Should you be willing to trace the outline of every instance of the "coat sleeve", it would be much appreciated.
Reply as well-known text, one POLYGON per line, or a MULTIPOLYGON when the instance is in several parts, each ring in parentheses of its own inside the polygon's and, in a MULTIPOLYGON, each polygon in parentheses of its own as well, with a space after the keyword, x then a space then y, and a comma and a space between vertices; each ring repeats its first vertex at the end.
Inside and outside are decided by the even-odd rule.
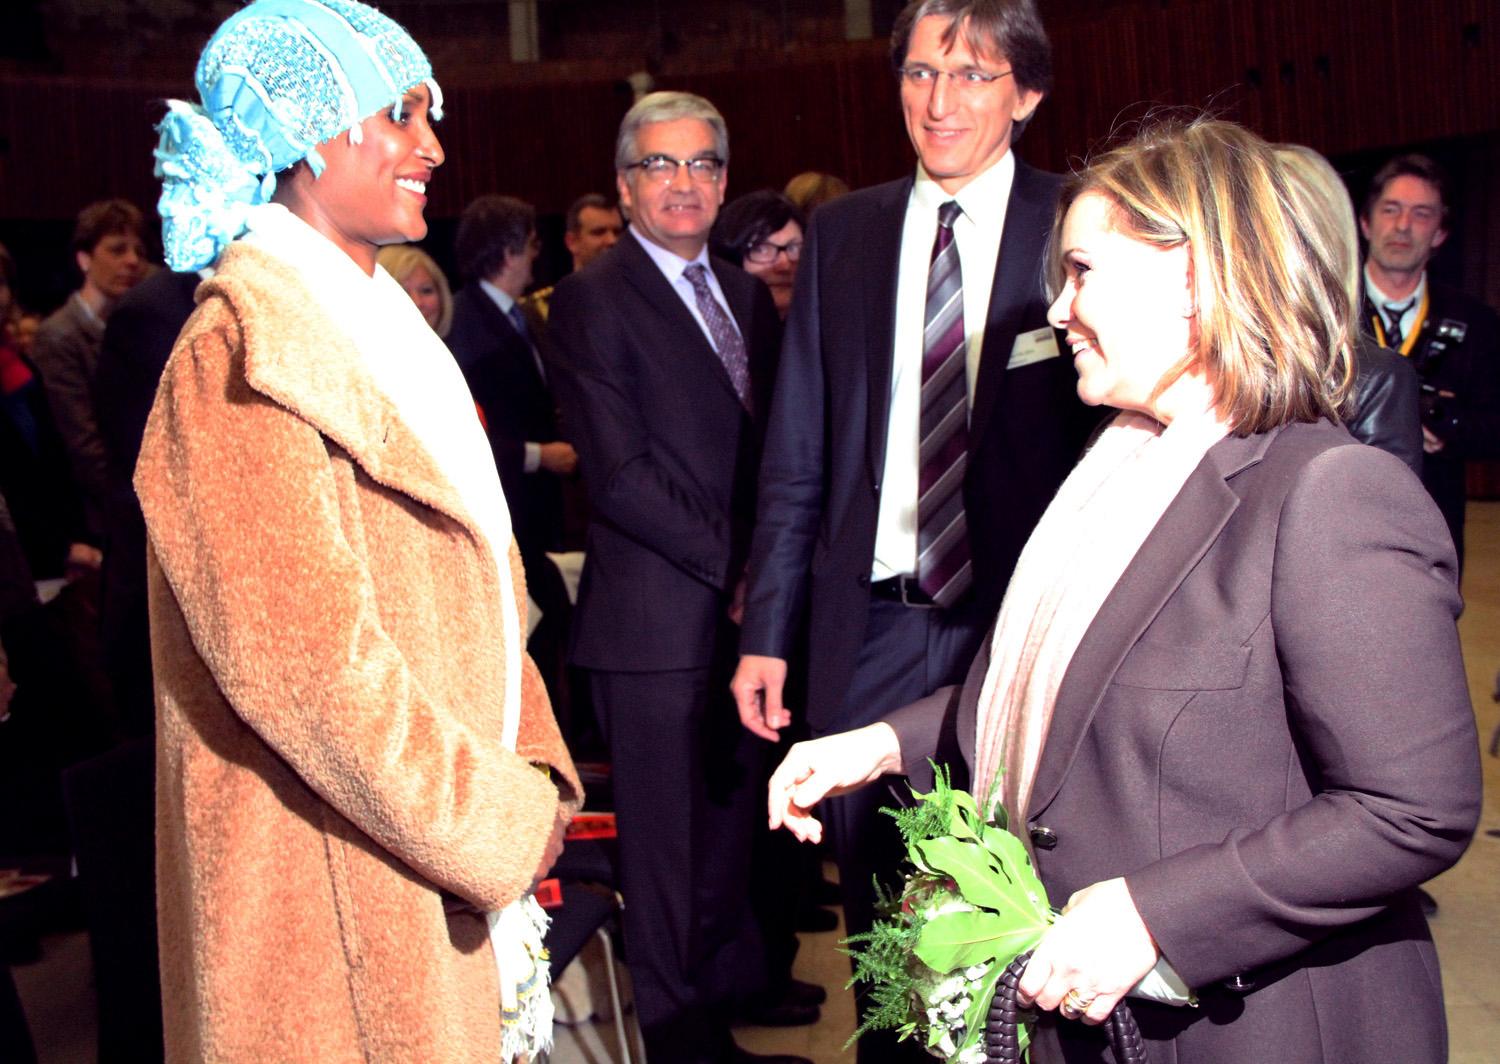
POLYGON ((820 342, 819 227, 814 220, 807 237, 777 371, 763 449, 757 499, 757 519, 751 547, 745 613, 739 652, 787 659, 805 600, 813 547, 822 518, 825 487, 825 379, 820 342))
POLYGON ((652 456, 647 413, 636 399, 625 358, 630 343, 621 324, 622 307, 606 298, 597 281, 570 283, 566 279, 553 294, 549 319, 556 354, 554 384, 574 441, 594 515, 702 583, 727 592, 741 576, 731 563, 731 532, 726 517, 652 456))
POLYGON ((185 622, 194 649, 232 711, 331 807, 425 879, 485 909, 500 908, 528 889, 564 798, 576 798, 576 777, 551 724, 536 724, 546 705, 534 669, 523 675, 522 754, 504 749, 498 735, 475 730, 422 688, 382 625, 369 568, 346 536, 328 444, 313 426, 245 385, 235 328, 204 328, 169 364, 146 434, 136 478, 155 558, 185 622), (531 759, 551 767, 556 784, 531 759))
POLYGON ((1420 477, 1422 470, 1422 439, 1419 404, 1419 380, 1411 364, 1399 355, 1366 342, 1359 345, 1356 355, 1357 369, 1354 411, 1347 423, 1348 431, 1360 442, 1385 450, 1400 459, 1420 477))
POLYGON ((903 773, 916 790, 930 790, 933 785, 933 772, 931 762, 937 755, 942 729, 953 711, 962 689, 956 685, 948 685, 881 718, 895 731, 898 739, 903 773))
POLYGON ((1376 449, 1345 446, 1326 452, 1309 463, 1284 502, 1275 547, 1270 616, 1284 686, 1287 723, 1313 789, 1312 798, 1261 825, 1247 825, 1216 844, 1195 846, 1125 876, 1139 912, 1167 958, 1190 985, 1199 986, 1296 954, 1319 939, 1380 912, 1393 894, 1415 886, 1456 862, 1478 823, 1481 791, 1477 736, 1455 625, 1459 609, 1453 549, 1440 516, 1418 482, 1376 449))
POLYGON ((81 494, 90 537, 95 542, 101 542, 104 525, 104 500, 107 494, 106 456, 95 419, 90 364, 79 345, 85 342, 82 337, 68 331, 43 329, 36 336, 33 357, 40 372, 55 426, 69 456, 74 479, 81 494))

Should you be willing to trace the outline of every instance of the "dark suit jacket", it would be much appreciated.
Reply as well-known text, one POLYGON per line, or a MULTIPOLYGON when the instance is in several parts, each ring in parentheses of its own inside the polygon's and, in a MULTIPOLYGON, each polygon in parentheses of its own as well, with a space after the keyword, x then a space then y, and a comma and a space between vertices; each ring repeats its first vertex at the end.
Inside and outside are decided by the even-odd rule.
MULTIPOLYGON (((1442 451, 1428 460, 1448 463, 1461 467, 1463 460, 1500 457, 1500 318, 1485 303, 1428 276, 1430 306, 1409 358, 1423 383, 1433 389, 1453 393, 1453 399, 1436 402, 1423 420, 1448 444, 1442 451)), ((1363 305, 1363 323, 1367 337, 1373 334, 1374 309, 1366 296, 1363 305)))
MULTIPOLYGON (((123 503, 139 519, 139 509, 131 482, 146 423, 165 364, 185 322, 195 308, 194 294, 200 281, 198 274, 161 270, 123 295, 106 324, 94 381, 94 402, 107 462, 112 508, 123 503)), ((141 566, 144 579, 144 543, 141 539, 141 566)))
MULTIPOLYGON (((1323 421, 1222 441, 1205 456, 1102 606, 1062 680, 1028 812, 1039 872, 1054 905, 1091 883, 1122 875, 1162 953, 1202 998, 1197 1011, 1132 1002, 1156 1061, 1440 1061, 1445 1059, 1445 1021, 1435 953, 1412 888, 1458 860, 1476 825, 1481 795, 1476 732, 1458 643, 1454 553, 1439 515, 1415 478, 1394 459, 1323 421), (1238 973, 1252 989, 1236 994, 1220 984, 1238 973)), ((965 682, 891 715, 916 787, 931 782, 923 758, 937 750, 969 760, 988 641, 965 682)), ((1062 1025, 1067 1038, 1084 1038, 1078 1025, 1062 1025)))
MULTIPOLYGON (((552 298, 549 320, 555 347, 555 383, 567 421, 573 427, 593 514, 573 634, 574 664, 608 671, 651 671, 706 667, 711 661, 731 593, 742 574, 753 516, 760 432, 736 396, 725 369, 697 323, 637 240, 629 235, 583 270, 561 280, 552 298)), ((711 265, 746 344, 756 410, 764 409, 774 371, 777 316, 766 286, 721 259, 711 265)))
MULTIPOLYGON (((769 423, 741 652, 786 658, 810 584, 809 721, 817 728, 837 721, 863 640, 888 426, 900 241, 912 178, 842 196, 815 213, 802 256, 769 423)), ((1016 335, 1047 326, 1041 264, 1061 180, 1017 160, 972 406, 964 494, 975 574, 976 615, 993 615, 1024 540, 1076 459, 1095 417, 1076 397, 1076 375, 1066 354, 1011 370, 1006 366, 1016 335)))
MULTIPOLYGON (((487 430, 523 557, 529 560, 545 550, 556 549, 561 534, 562 497, 559 479, 547 470, 524 473, 524 443, 559 440, 556 403, 538 368, 530 346, 491 298, 476 284, 463 288, 455 297, 453 321, 447 341, 486 419, 487 430)), ((541 350, 544 327, 540 320, 528 315, 528 329, 541 350)))
POLYGON ((73 480, 81 499, 92 542, 99 542, 103 534, 106 487, 105 459, 98 432, 92 382, 95 374, 103 324, 87 310, 76 291, 60 308, 41 323, 30 354, 40 372, 51 410, 52 420, 66 448, 73 470, 73 480))
POLYGON ((69 454, 55 424, 41 377, 25 357, 15 353, 33 372, 32 380, 10 395, 0 396, 0 494, 5 495, 15 534, 34 579, 62 577, 71 544, 97 541, 98 529, 91 529, 86 519, 83 500, 76 486, 69 454))
MULTIPOLYGON (((1422 423, 1446 444, 1439 452, 1423 455, 1422 480, 1444 514, 1462 562, 1467 483, 1466 461, 1500 457, 1500 319, 1486 304, 1428 276, 1429 309, 1408 359, 1420 378, 1422 389, 1422 423)), ((1367 335, 1373 336, 1375 312, 1366 294, 1362 318, 1367 335)))
POLYGON ((146 424, 164 367, 182 328, 195 308, 195 293, 200 281, 198 274, 162 270, 135 286, 123 297, 107 321, 94 380, 95 411, 106 458, 107 486, 102 616, 104 647, 118 708, 131 734, 150 735, 155 723, 147 621, 146 528, 132 480, 146 424))

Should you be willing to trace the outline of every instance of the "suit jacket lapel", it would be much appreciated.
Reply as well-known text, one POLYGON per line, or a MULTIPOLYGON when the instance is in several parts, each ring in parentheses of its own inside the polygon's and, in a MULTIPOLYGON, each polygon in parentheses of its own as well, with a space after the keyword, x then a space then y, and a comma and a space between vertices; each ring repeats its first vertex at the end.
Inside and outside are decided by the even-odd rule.
POLYGON ((975 452, 1003 390, 1011 350, 1028 305, 1037 296, 1043 255, 1056 203, 1051 187, 1036 170, 1017 158, 990 300, 970 422, 969 445, 971 455, 975 452))
POLYGON ((888 198, 874 208, 873 222, 868 226, 868 238, 863 248, 866 260, 864 268, 868 282, 863 285, 865 298, 859 325, 866 331, 867 380, 869 391, 867 431, 867 451, 873 478, 878 482, 883 475, 893 370, 897 288, 905 217, 914 177, 889 186, 888 198))
POLYGON ((538 367, 531 343, 516 328, 513 322, 488 293, 476 285, 473 294, 481 309, 481 316, 485 326, 501 345, 505 349, 513 353, 534 393, 541 395, 547 394, 545 382, 538 367))
POLYGON ((1239 504, 1239 497, 1225 480, 1261 459, 1276 431, 1249 437, 1229 437, 1214 446, 1191 475, 1107 597, 1079 645, 1061 682, 1051 725, 1034 782, 1028 815, 1040 815, 1055 797, 1073 761, 1107 687, 1124 658, 1218 536, 1239 504))
MULTIPOLYGON (((676 345, 690 357, 706 359, 715 376, 738 406, 739 399, 722 361, 705 336, 697 321, 679 297, 660 269, 633 235, 626 235, 616 246, 622 250, 620 265, 626 281, 641 294, 653 308, 670 322, 676 345)), ((744 320, 735 314, 741 325, 742 335, 746 335, 744 320)))
MULTIPOLYGON (((710 256, 710 265, 724 295, 727 304, 742 337, 750 337, 753 315, 753 289, 736 283, 738 279, 729 272, 733 268, 731 264, 714 256, 710 256)), ((747 339, 746 345, 748 350, 749 344, 747 339)))

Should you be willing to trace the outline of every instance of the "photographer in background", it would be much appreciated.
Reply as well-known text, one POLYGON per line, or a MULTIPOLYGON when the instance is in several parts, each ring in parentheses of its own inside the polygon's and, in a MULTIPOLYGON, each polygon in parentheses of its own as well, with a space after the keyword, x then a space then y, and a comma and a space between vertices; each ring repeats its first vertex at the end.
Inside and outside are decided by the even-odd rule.
POLYGON ((1361 227, 1368 244, 1363 311, 1363 325, 1376 342, 1409 358, 1420 377, 1424 459, 1422 480, 1444 515, 1462 563, 1467 460, 1500 456, 1500 320, 1486 304, 1427 276, 1427 264, 1449 234, 1446 175, 1434 161, 1422 155, 1402 155, 1388 162, 1375 176, 1366 199, 1361 227))

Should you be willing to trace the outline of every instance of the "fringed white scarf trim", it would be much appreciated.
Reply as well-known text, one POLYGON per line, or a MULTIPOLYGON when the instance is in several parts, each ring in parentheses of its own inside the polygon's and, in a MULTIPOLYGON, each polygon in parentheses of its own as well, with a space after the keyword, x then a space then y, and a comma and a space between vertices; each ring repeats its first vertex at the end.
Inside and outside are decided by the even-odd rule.
POLYGON ((502 1039, 502 1060, 535 1059, 552 1048, 554 1010, 550 990, 549 957, 543 942, 550 919, 533 896, 527 895, 497 912, 486 913, 492 945, 500 975, 502 1039))

